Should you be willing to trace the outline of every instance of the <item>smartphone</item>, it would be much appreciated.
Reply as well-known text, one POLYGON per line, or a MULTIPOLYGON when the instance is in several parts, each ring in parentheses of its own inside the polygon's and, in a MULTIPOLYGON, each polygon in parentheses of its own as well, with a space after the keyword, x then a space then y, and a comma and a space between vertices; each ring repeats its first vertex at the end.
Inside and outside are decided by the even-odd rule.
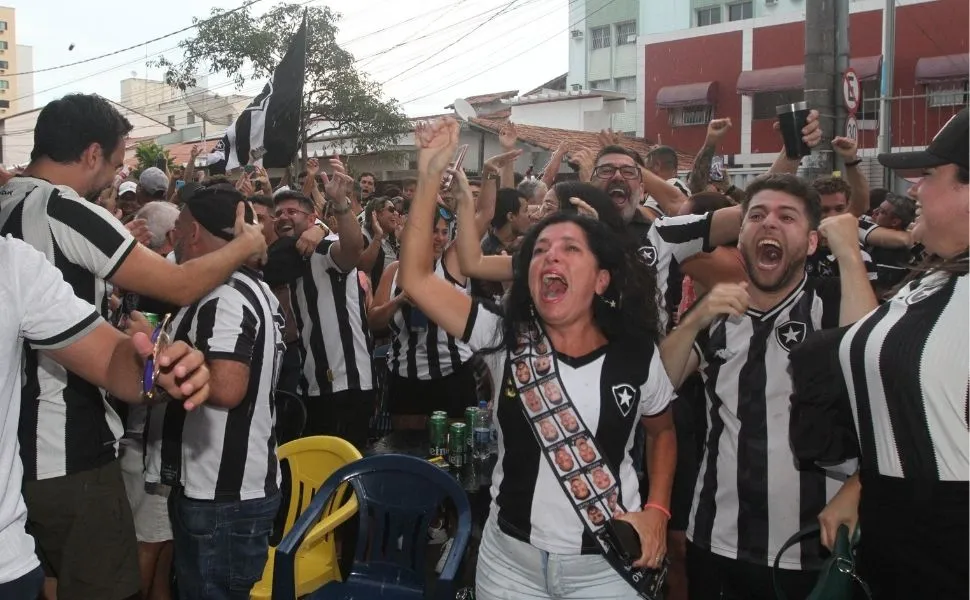
POLYGON ((255 170, 255 166, 251 164, 248 164, 244 166, 244 171, 247 173, 253 173, 255 170))
MULTIPOLYGON (((459 146, 456 152, 454 160, 452 162, 452 168, 456 170, 461 169, 462 163, 469 147, 468 143, 459 146)), ((451 173, 445 173, 442 179, 441 186, 441 191, 444 192, 449 190, 453 182, 453 177, 451 173)))
POLYGON ((154 166, 158 168, 163 171, 165 171, 167 167, 168 162, 166 156, 159 156, 156 160, 154 166))
POLYGON ((640 540, 639 536, 633 526, 625 521, 615 519, 611 519, 604 525, 605 533, 605 538, 607 542, 625 562, 634 562, 640 558, 642 552, 640 540))

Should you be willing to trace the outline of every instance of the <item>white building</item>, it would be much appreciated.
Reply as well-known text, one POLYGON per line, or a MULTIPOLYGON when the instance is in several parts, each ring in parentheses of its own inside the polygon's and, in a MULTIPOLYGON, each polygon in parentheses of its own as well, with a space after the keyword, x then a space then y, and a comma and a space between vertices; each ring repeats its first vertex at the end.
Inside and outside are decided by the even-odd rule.
POLYGON ((197 86, 184 91, 160 81, 137 78, 128 78, 120 82, 120 99, 119 103, 163 123, 176 130, 197 127, 206 128, 206 135, 216 131, 222 131, 252 101, 251 97, 234 94, 222 95, 207 90, 207 81, 204 76, 198 78, 197 86))
POLYGON ((567 88, 571 90, 608 91, 626 95, 628 99, 624 111, 611 114, 610 127, 617 131, 631 133, 636 130, 638 110, 636 100, 639 88, 637 84, 637 39, 639 28, 641 5, 663 3, 658 0, 573 0, 569 5, 569 71, 567 77, 567 88))
MULTIPOLYGON (((37 119, 43 107, 39 107, 0 119, 0 163, 9 167, 20 166, 28 163, 33 145, 33 134, 37 119)), ((130 138, 151 138, 171 132, 173 130, 165 124, 110 100, 107 100, 115 106, 122 115, 126 117, 133 127, 130 138)))

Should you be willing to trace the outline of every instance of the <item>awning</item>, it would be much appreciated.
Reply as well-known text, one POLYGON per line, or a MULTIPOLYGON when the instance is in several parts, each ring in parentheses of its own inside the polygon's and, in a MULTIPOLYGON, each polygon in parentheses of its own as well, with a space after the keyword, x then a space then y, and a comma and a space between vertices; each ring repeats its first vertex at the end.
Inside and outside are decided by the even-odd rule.
MULTIPOLYGON (((740 74, 736 86, 738 93, 747 95, 756 93, 800 90, 804 88, 804 65, 792 65, 783 67, 745 71, 740 74)), ((868 57, 850 58, 850 65, 856 72, 861 82, 877 79, 880 73, 881 55, 868 57)))
POLYGON ((693 106, 714 105, 716 100, 717 82, 702 82, 688 84, 662 87, 657 94, 656 103, 658 108, 671 108, 687 106, 693 106))
POLYGON ((916 83, 923 84, 945 81, 960 81, 970 79, 970 57, 966 54, 956 54, 952 55, 920 58, 917 63, 915 71, 916 83))

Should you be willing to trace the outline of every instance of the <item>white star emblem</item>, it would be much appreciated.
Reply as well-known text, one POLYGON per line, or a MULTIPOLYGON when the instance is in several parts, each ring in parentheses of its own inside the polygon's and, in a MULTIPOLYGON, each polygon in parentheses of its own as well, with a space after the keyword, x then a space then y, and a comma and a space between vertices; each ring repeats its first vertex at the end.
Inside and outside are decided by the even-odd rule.
POLYGON ((782 332, 782 335, 785 339, 786 344, 794 343, 799 341, 800 332, 796 331, 794 327, 790 326, 786 331, 782 332))
POLYGON ((620 403, 621 408, 629 408, 630 403, 633 397, 628 390, 624 389, 618 393, 618 399, 620 403))
POLYGON ((805 323, 797 321, 788 321, 776 328, 776 338, 778 343, 783 347, 785 351, 790 351, 798 344, 804 340, 808 332, 808 328, 805 323))
POLYGON ((630 413, 633 403, 637 399, 637 394, 635 388, 629 384, 623 383, 612 387, 613 394, 618 407, 625 418, 630 413))

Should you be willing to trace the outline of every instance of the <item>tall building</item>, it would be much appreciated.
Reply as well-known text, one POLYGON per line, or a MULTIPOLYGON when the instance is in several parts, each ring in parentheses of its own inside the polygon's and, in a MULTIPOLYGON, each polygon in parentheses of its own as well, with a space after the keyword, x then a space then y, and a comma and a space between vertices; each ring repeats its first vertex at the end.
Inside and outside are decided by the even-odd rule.
POLYGON ((0 6, 0 117, 7 115, 12 115, 32 108, 33 80, 32 75, 14 75, 32 70, 32 50, 30 46, 16 45, 16 13, 15 8, 0 6))
POLYGON ((638 58, 637 49, 638 23, 641 2, 637 0, 573 0, 569 5, 569 71, 567 77, 567 90, 607 91, 628 94, 625 111, 612 115, 612 128, 617 131, 632 133, 636 131, 638 108, 636 100, 638 88, 637 83, 638 58))

